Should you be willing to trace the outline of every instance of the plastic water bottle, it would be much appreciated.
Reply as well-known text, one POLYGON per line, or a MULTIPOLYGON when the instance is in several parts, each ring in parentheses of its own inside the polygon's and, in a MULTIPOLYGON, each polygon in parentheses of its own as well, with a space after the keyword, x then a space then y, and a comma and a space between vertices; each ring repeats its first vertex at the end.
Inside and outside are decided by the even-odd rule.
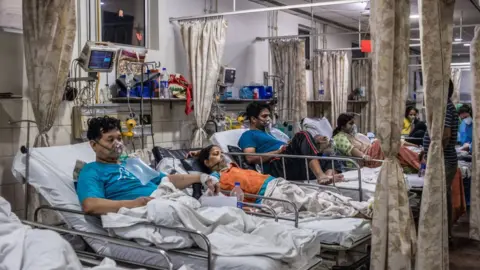
POLYGON ((323 101, 324 101, 325 97, 325 95, 324 84, 322 80, 320 83, 320 87, 318 91, 318 100, 323 101))
POLYGON ((426 168, 426 164, 423 162, 422 161, 420 168, 419 173, 418 171, 418 176, 420 177, 424 177, 425 175, 426 168))
POLYGON ((232 190, 230 194, 230 196, 235 196, 237 199, 237 208, 238 208, 242 209, 244 197, 244 193, 240 186, 240 184, 239 182, 235 182, 235 186, 232 190))
POLYGON ((166 68, 162 68, 162 71, 160 79, 160 98, 171 98, 170 92, 169 89, 169 82, 168 84, 169 79, 169 75, 166 68))

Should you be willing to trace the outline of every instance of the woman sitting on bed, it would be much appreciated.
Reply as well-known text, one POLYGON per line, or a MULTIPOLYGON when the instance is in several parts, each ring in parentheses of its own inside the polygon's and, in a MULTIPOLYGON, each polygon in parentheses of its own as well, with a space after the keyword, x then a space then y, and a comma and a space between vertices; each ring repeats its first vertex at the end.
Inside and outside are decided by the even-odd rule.
MULTIPOLYGON (((235 182, 239 182, 241 188, 245 193, 254 194, 261 196, 288 200, 296 204, 298 209, 304 211, 312 212, 322 216, 349 217, 368 217, 371 213, 368 202, 356 202, 339 194, 330 193, 313 188, 299 186, 283 179, 259 173, 257 171, 239 168, 235 163, 227 163, 220 147, 214 145, 210 145, 199 152, 196 156, 200 164, 203 168, 204 172, 209 172, 211 177, 218 179, 221 190, 233 190, 235 182), (274 185, 268 185, 273 181, 278 181, 271 184, 274 185)), ((275 211, 280 213, 287 212, 293 212, 284 203, 265 200, 262 203, 273 207, 275 211)), ((333 174, 333 172, 326 171, 327 174, 333 174)), ((339 182, 335 175, 334 177, 335 181, 339 182)))
MULTIPOLYGON (((380 162, 371 161, 372 159, 379 160, 383 160, 385 157, 382 151, 380 141, 378 140, 371 142, 362 134, 357 134, 354 119, 354 115, 345 113, 342 113, 337 120, 337 126, 333 133, 334 140, 337 150, 343 155, 361 158, 365 161, 364 165, 372 168, 381 166, 380 162)), ((404 168, 411 168, 418 171, 420 164, 418 157, 416 153, 407 148, 407 146, 416 146, 407 142, 403 142, 399 150, 398 157, 401 164, 404 168)))

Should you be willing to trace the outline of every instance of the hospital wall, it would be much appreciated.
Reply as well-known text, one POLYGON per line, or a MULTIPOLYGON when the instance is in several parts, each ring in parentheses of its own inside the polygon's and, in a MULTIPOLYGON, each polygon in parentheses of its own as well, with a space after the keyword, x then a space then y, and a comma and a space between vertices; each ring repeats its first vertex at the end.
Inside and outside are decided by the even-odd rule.
MULTIPOLYGON (((23 188, 12 175, 11 170, 12 161, 19 148, 26 143, 27 129, 25 124, 14 126, 9 125, 8 120, 34 120, 31 103, 28 99, 26 74, 23 51, 23 39, 21 34, 9 33, 0 31, 0 63, 4 68, 0 74, 0 92, 11 92, 23 96, 23 99, 11 100, 0 99, 0 196, 4 197, 12 204, 13 210, 20 214, 24 207, 23 188)), ((237 82, 239 85, 263 81, 263 72, 268 70, 268 42, 253 42, 257 36, 268 36, 267 13, 258 13, 227 17, 229 25, 224 56, 221 63, 237 68, 238 72, 237 82)), ((147 41, 149 49, 147 61, 159 61, 171 71, 188 74, 183 46, 179 38, 178 29, 168 21, 168 17, 184 16, 204 13, 204 1, 192 0, 181 0, 157 1, 151 0, 150 5, 149 17, 150 37, 147 41)), ((183 112, 185 105, 180 102, 154 104, 153 117, 155 145, 170 148, 188 147, 194 123, 193 115, 187 116, 183 112)), ((64 145, 76 142, 72 137, 71 113, 73 102, 63 102, 53 127, 48 134, 51 146, 64 145)), ((77 38, 74 44, 74 58, 78 56, 82 46, 88 39, 88 28, 95 29, 95 25, 89 25, 85 1, 79 1, 77 7, 78 21, 77 38)), ((309 26, 311 21, 283 12, 279 12, 278 21, 278 35, 298 35, 298 24, 309 26)), ((328 36, 326 44, 327 48, 348 47, 356 37, 336 36, 328 36)), ((245 1, 237 1, 237 9, 248 9, 262 7, 257 4, 245 1)), ((231 9, 231 1, 219 1, 219 11, 231 9)), ((31 127, 30 144, 38 133, 35 126, 31 127)), ((149 149, 153 146, 152 138, 148 137, 146 142, 149 149)), ((311 85, 311 72, 307 72, 307 85, 311 85)), ((104 85, 107 79, 103 76, 100 85, 104 85)), ((339 29, 330 28, 326 31, 344 31, 339 29)), ((242 106, 238 105, 231 110, 241 110, 242 106)), ((314 90, 309 86, 309 96, 314 90)), ((113 77, 108 80, 113 82, 113 77)))

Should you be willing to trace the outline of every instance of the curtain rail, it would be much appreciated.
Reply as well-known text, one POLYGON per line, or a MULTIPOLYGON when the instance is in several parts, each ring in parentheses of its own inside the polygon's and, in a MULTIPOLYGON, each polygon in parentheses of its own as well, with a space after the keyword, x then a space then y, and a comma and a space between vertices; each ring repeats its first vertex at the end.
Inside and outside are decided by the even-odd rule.
POLYGON ((318 33, 303 35, 286 35, 282 36, 262 37, 256 37, 255 41, 263 41, 275 39, 280 39, 299 38, 313 37, 320 36, 326 36, 331 35, 329 36, 342 35, 350 35, 365 34, 369 34, 369 32, 339 32, 337 33, 331 32, 327 33, 318 33))
POLYGON ((258 8, 259 9, 240 10, 227 12, 207 14, 201 15, 192 16, 176 17, 170 17, 170 22, 186 20, 202 19, 206 18, 222 16, 233 15, 254 13, 274 11, 283 10, 303 8, 323 6, 336 5, 347 4, 360 3, 369 2, 365 0, 341 0, 339 1, 332 1, 316 3, 300 4, 294 5, 290 5, 274 7, 258 8))

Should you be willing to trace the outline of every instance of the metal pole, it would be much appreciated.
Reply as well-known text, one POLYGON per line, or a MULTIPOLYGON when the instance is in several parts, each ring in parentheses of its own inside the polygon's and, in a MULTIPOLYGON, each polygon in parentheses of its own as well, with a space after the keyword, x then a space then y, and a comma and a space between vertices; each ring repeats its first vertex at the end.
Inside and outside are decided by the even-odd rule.
POLYGON ((37 124, 36 123, 36 122, 32 120, 21 120, 17 121, 9 121, 9 125, 14 125, 20 123, 26 122, 27 124, 27 136, 25 148, 20 150, 26 155, 25 166, 26 171, 25 172, 24 194, 24 204, 25 202, 24 219, 27 220, 28 218, 28 206, 29 204, 28 187, 30 171, 30 159, 31 155, 30 148, 30 133, 31 123, 37 124))
POLYGON ((223 16, 233 15, 255 13, 273 11, 293 9, 299 9, 313 7, 324 6, 337 5, 358 3, 369 2, 365 0, 338 0, 336 1, 332 1, 316 3, 301 4, 293 5, 289 5, 273 7, 260 8, 256 9, 243 10, 227 12, 207 14, 191 16, 178 17, 174 17, 169 19, 170 22, 176 21, 187 20, 191 20, 214 17, 223 16))
MULTIPOLYGON (((453 25, 453 28, 462 28, 469 27, 467 28, 479 26, 480 24, 466 24, 464 25, 453 25)), ((419 28, 412 28, 409 30, 413 30, 418 31, 421 29, 419 28)))
POLYGON ((233 11, 236 11, 236 0, 233 0, 233 11))
POLYGON ((357 50, 361 50, 361 48, 359 47, 354 47, 350 48, 343 48, 327 49, 319 49, 315 50, 315 52, 332 51, 348 51, 357 50))
MULTIPOLYGON (((299 38, 311 37, 320 36, 327 36, 329 35, 333 36, 338 35, 355 35, 359 34, 359 32, 345 32, 333 33, 327 32, 325 33, 314 33, 306 35, 286 35, 282 36, 262 37, 256 37, 255 41, 262 41, 276 39, 280 39, 299 38)), ((360 32, 361 35, 362 34, 367 34, 370 32, 360 32)))

